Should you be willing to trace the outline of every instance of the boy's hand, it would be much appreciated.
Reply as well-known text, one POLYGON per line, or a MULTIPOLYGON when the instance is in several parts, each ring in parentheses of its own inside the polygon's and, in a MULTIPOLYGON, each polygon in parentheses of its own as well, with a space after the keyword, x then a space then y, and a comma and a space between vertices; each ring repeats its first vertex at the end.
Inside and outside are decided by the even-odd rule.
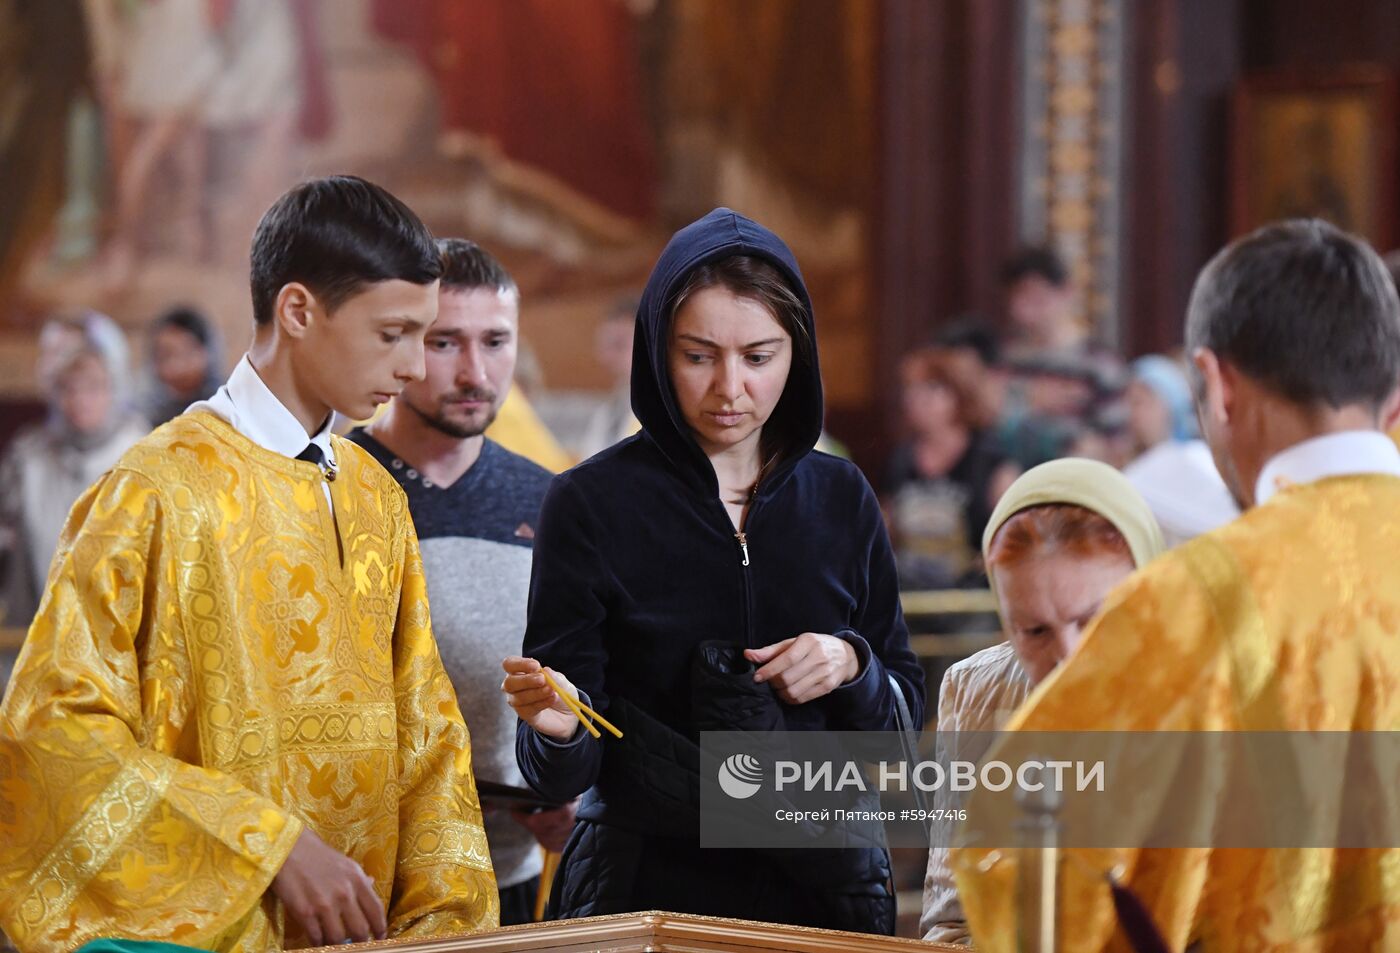
POLYGON ((301 927, 313 945, 319 946, 386 938, 387 928, 384 909, 369 877, 357 863, 329 846, 308 828, 304 829, 271 886, 287 912, 301 927))

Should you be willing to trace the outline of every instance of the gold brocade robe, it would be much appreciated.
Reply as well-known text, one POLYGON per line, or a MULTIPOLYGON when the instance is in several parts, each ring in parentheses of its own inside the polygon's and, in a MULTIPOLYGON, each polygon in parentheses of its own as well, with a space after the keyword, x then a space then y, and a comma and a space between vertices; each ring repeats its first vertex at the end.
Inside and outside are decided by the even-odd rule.
MULTIPOLYGON (((1038 743, 1026 732, 1396 731, 1400 718, 1400 478, 1370 475, 1337 477, 1284 489, 1236 521, 1165 554, 1116 589, 1072 656, 1033 692, 1011 723, 999 753, 1038 743)), ((1101 872, 1122 864, 1123 880, 1142 901, 1170 947, 1178 951, 1199 940, 1204 951, 1323 951, 1400 950, 1400 849, 1215 849, 1194 847, 1125 850, 1067 849, 1061 867, 1060 948, 1065 951, 1129 950, 1101 872)), ((978 951, 1013 951, 1016 947, 1016 852, 966 846, 952 851, 957 884, 978 951)), ((1229 813, 1196 790, 1197 814, 1207 819, 1229 813)), ((977 821, 979 794, 967 804, 968 828, 977 821)), ((1377 791, 1377 797, 1394 799, 1396 791, 1377 791)), ((1163 793, 1142 792, 1144 803, 1163 793)))
POLYGON ((183 414, 139 443, 75 504, 0 714, 0 925, 22 951, 63 951, 100 935, 158 939, 217 950, 261 951, 306 944, 267 888, 305 825, 365 868, 385 905, 391 936, 443 934, 495 928, 498 898, 470 764, 469 737, 433 639, 417 541, 402 490, 362 449, 335 437, 339 477, 329 484, 336 512, 328 509, 318 468, 261 448, 210 412, 183 414))

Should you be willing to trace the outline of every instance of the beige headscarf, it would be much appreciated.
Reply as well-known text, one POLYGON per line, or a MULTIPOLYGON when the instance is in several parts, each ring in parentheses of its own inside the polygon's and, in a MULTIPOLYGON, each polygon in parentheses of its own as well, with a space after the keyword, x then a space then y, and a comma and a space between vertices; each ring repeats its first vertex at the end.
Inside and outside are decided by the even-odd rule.
POLYGON ((1163 534, 1146 501, 1121 472, 1102 462, 1079 458, 1066 458, 1047 462, 1026 472, 1011 485, 996 506, 983 535, 982 551, 992 589, 996 591, 995 575, 989 557, 992 542, 1001 526, 1015 514, 1030 507, 1051 504, 1068 504, 1083 507, 1105 518, 1121 533, 1128 545, 1136 567, 1141 568, 1166 549, 1163 534))

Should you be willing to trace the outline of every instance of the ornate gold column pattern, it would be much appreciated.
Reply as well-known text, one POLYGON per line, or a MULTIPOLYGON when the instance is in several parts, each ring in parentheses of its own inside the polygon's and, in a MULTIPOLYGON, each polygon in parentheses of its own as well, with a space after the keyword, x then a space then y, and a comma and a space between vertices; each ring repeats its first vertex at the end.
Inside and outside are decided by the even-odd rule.
POLYGON ((1127 64, 1127 0, 1022 0, 1023 56, 1019 235, 1027 243, 1052 245, 1065 257, 1084 296, 1084 311, 1096 337, 1106 345, 1117 346, 1122 338, 1119 315, 1122 262, 1125 122, 1124 105, 1127 64))

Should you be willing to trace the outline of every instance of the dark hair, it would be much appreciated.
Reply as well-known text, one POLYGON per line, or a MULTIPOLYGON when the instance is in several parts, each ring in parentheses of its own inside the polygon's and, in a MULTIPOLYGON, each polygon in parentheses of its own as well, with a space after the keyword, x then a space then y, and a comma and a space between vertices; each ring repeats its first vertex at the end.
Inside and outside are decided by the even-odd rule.
POLYGON ((976 315, 964 315, 936 333, 933 340, 935 346, 958 350, 971 350, 975 353, 985 367, 997 367, 1000 362, 1000 342, 997 334, 992 327, 976 315))
POLYGON ((813 344, 808 327, 807 306, 777 268, 765 259, 748 255, 735 255, 694 268, 672 300, 669 313, 672 319, 692 294, 709 287, 722 287, 739 297, 756 301, 766 307, 792 339, 795 358, 804 363, 809 363, 813 344))
POLYGON ((366 285, 396 279, 426 286, 442 276, 442 263, 430 231, 404 203, 379 186, 355 176, 339 175, 307 181, 288 191, 265 212, 255 231, 251 251, 250 284, 255 322, 262 325, 272 321, 278 293, 290 282, 303 283, 331 312, 366 285))
POLYGON ((1061 288, 1067 286, 1069 279, 1069 271, 1063 259, 1052 249, 1045 247, 1024 247, 1004 261, 1000 272, 1001 286, 1008 288, 1027 277, 1039 277, 1054 286, 1061 288))
POLYGON ((208 318, 195 307, 180 305, 167 309, 152 323, 151 330, 152 335, 167 328, 174 328, 185 332, 197 340, 203 348, 210 348, 213 337, 213 332, 208 318))
MULTIPOLYGON (((1185 337, 1188 353, 1204 347, 1291 402, 1307 406, 1327 405, 1335 409, 1359 403, 1377 409, 1400 383, 1400 300, 1383 262, 1367 243, 1321 220, 1296 219, 1268 225, 1226 247, 1200 272, 1188 306, 1185 337)), ((1193 383, 1199 388, 1198 376, 1193 370, 1193 383)))
POLYGON ((485 288, 503 293, 512 292, 518 293, 518 288, 514 280, 499 260, 475 242, 460 238, 443 238, 436 242, 443 263, 442 280, 443 289, 463 291, 485 288))

